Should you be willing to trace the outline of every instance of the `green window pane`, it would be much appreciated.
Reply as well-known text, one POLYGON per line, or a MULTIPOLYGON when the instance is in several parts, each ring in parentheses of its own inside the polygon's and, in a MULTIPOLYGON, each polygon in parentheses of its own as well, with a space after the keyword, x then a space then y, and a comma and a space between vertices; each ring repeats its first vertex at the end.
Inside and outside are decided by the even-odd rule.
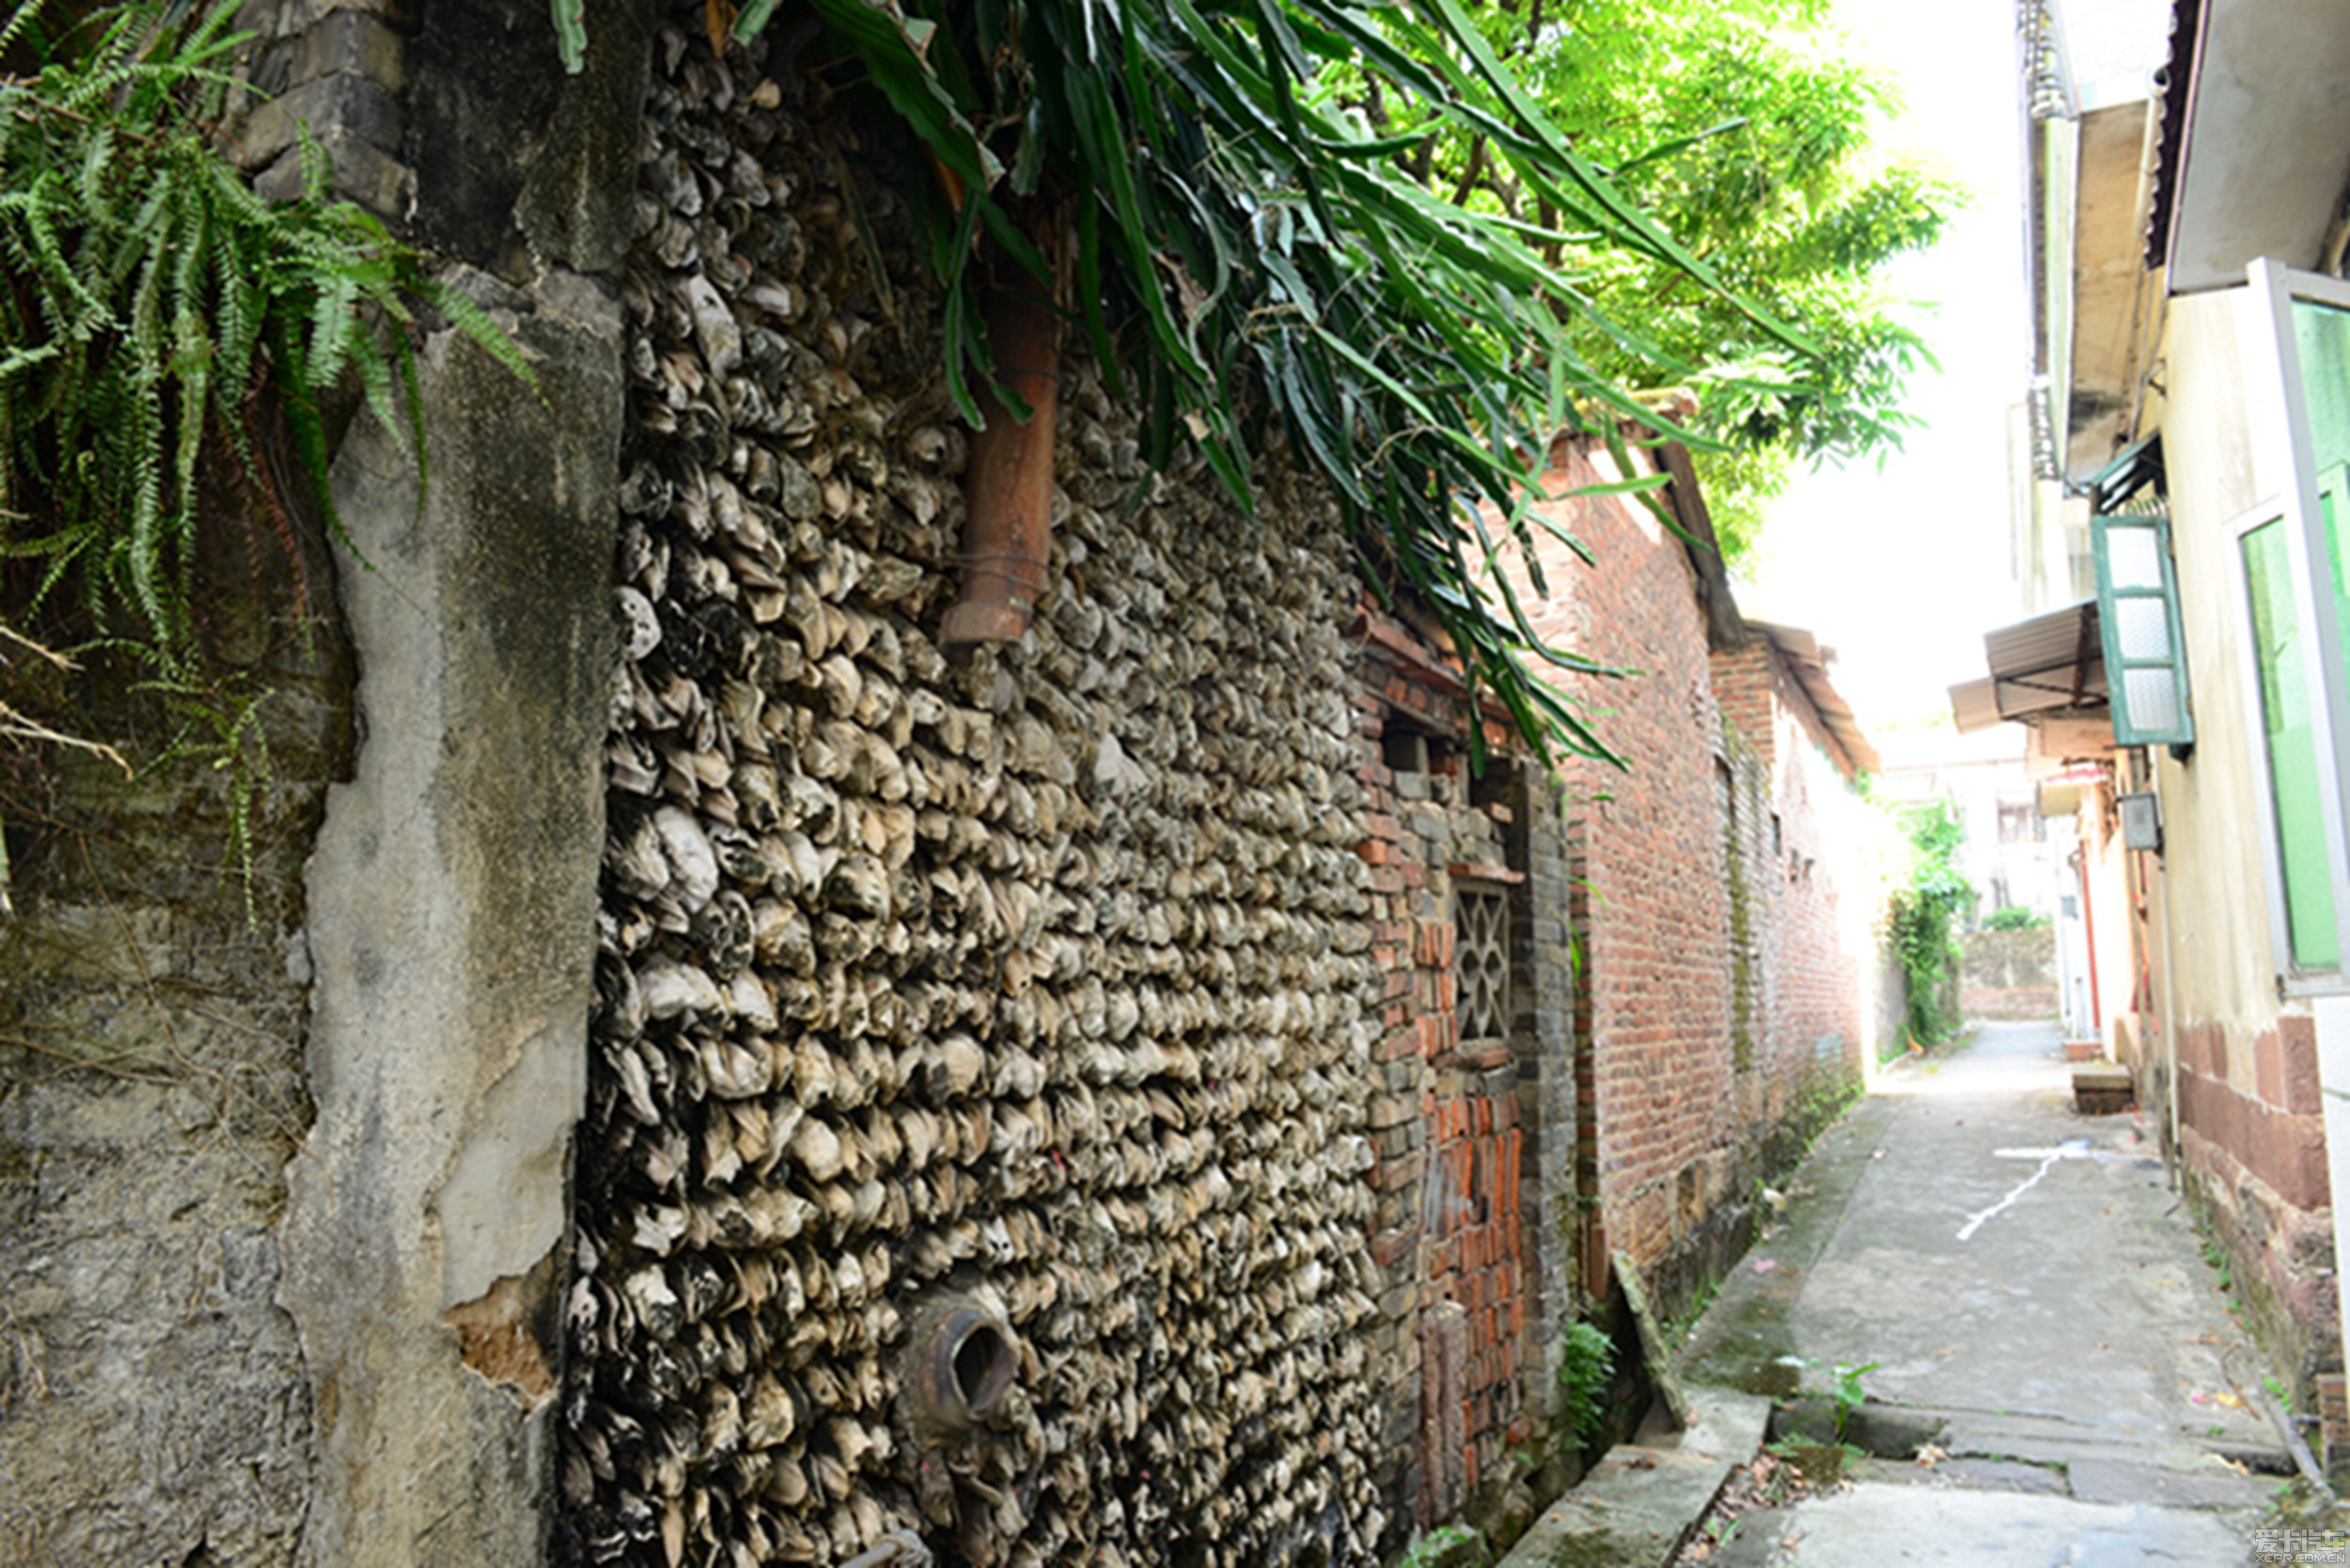
POLYGON ((2350 570, 2345 570, 2344 544, 2340 520, 2346 484, 2344 464, 2350 462, 2350 309, 2299 298, 2292 305, 2295 333, 2301 364, 2300 396, 2310 422, 2313 463, 2318 478, 2320 516, 2326 545, 2337 628, 2350 635, 2350 570))
POLYGON ((2346 491, 2350 491, 2350 468, 2339 464, 2321 470, 2319 494, 2320 514, 2327 546, 2337 627, 2350 635, 2350 572, 2345 571, 2342 533, 2338 524, 2346 491))
POLYGON ((2301 364, 2301 396, 2310 419, 2315 468, 2321 472, 2350 459, 2350 310, 2306 299, 2296 299, 2293 306, 2295 336, 2301 364))
POLYGON ((2271 522, 2244 534, 2242 541, 2261 693, 2263 724, 2284 886, 2288 930, 2294 967, 2303 971, 2331 969, 2340 963, 2321 796, 2308 644, 2295 596, 2290 557, 2282 524, 2271 522))

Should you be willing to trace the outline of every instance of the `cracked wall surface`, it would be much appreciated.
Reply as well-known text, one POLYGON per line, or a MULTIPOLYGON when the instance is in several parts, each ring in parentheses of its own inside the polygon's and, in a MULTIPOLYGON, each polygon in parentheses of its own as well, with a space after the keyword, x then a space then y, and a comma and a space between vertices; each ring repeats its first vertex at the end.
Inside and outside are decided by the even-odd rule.
MULTIPOLYGON (((225 657, 273 689, 260 709, 275 781, 251 818, 256 855, 249 884, 236 877, 223 775, 196 758, 127 780, 98 760, 52 753, 39 771, 11 769, 0 792, 13 870, 14 915, 0 921, 0 1560, 28 1568, 120 1562, 291 1562, 307 1502, 313 1414, 294 1325, 280 1309, 282 1169, 311 1121, 301 1057, 306 974, 300 869, 324 789, 345 762, 344 670, 334 654, 322 549, 289 563, 272 540, 261 554, 266 608, 243 605, 222 637, 225 657), (313 624, 303 625, 299 579, 306 573, 313 624)), ((248 537, 234 518, 206 522, 207 559, 227 565, 230 588, 248 591, 248 537)), ((164 723, 152 700, 98 689, 90 695, 99 725, 164 723)))
POLYGON ((254 68, 267 89, 239 139, 267 189, 297 153, 276 149, 289 102, 335 154, 345 187, 441 259, 442 275, 488 312, 531 370, 531 384, 463 333, 428 329, 418 354, 431 482, 420 495, 415 462, 385 430, 362 415, 338 448, 332 479, 348 546, 339 562, 360 741, 352 776, 331 792, 308 873, 311 1008, 306 1066, 317 1118, 287 1168, 282 1299, 302 1335, 317 1457, 301 1555, 321 1565, 533 1562, 544 1556, 572 1131, 583 1102, 597 856, 603 698, 616 635, 608 593, 622 388, 617 290, 602 276, 624 244, 624 218, 606 198, 633 147, 646 55, 637 8, 598 7, 596 44, 580 76, 563 75, 539 8, 510 0, 400 13, 312 0, 279 8, 276 34, 254 68))

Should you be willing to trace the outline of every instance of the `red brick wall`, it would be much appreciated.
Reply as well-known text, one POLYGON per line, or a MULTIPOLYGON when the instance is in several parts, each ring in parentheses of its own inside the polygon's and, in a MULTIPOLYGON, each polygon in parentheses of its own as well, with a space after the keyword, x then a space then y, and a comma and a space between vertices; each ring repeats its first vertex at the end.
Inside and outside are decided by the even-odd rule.
POLYGON ((1711 659, 1711 672, 1716 698, 1723 714, 1755 750, 1759 761, 1767 771, 1777 761, 1778 693, 1777 662, 1767 642, 1759 635, 1744 649, 1714 654, 1711 659))
MULTIPOLYGON (((1374 1032, 1384 1089, 1371 1109, 1376 1162, 1372 1254, 1385 1275, 1381 1351, 1392 1372, 1380 1476, 1400 1518, 1439 1524, 1512 1478, 1506 1450, 1533 1439, 1546 1413, 1539 1231, 1522 1222, 1528 1172, 1542 1180, 1528 1116, 1542 1036, 1529 1009, 1520 1008, 1505 1038, 1463 1042, 1456 983, 1455 868, 1476 868, 1475 886, 1516 896, 1540 806, 1506 758, 1472 779, 1439 671, 1411 667, 1412 654, 1387 627, 1386 656, 1368 660, 1361 702, 1368 837, 1359 851, 1371 869, 1371 958, 1384 979, 1374 1032), (1426 769, 1397 765, 1388 749, 1409 756, 1416 734, 1426 769)), ((1541 989, 1530 973, 1522 977, 1530 1000, 1541 989)), ((1531 916, 1521 897, 1513 920, 1531 916)))
MULTIPOLYGON (((1743 1245, 1751 1181, 1783 1167, 1860 1067, 1870 956, 1850 929, 1845 902, 1872 887, 1845 759, 1794 674, 1759 632, 1744 648, 1713 655, 1687 547, 1634 498, 1576 496, 1544 503, 1546 517, 1592 550, 1592 567, 1539 533, 1547 586, 1539 595, 1522 572, 1512 577, 1535 628, 1558 646, 1635 672, 1622 678, 1564 677, 1554 682, 1585 704, 1628 770, 1581 762, 1569 769, 1572 920, 1584 944, 1577 1016, 1581 1171, 1600 1208, 1583 1241, 1583 1280, 1599 1283, 1607 1248, 1622 1248, 1642 1264, 1664 1301, 1682 1299, 1743 1245)), ((1553 495, 1610 476, 1562 445, 1546 487, 1553 495)))
POLYGON ((2178 1029, 2180 1142, 2189 1184, 2234 1257, 2239 1294, 2268 1337, 2308 1372, 2339 1336, 2327 1168, 2314 1025, 2308 1016, 2288 1016, 2249 1041, 2234 1043, 2250 1059, 2231 1072, 2231 1030, 2217 1023, 2186 1024, 2178 1029))
MULTIPOLYGON (((1581 762, 1568 770, 1575 924, 1585 945, 1578 1026, 1591 1136, 1584 1152, 1597 1186, 1605 1247, 1622 1249, 1660 1278, 1666 1300, 1675 1295, 1674 1273, 1734 1184, 1731 916, 1723 831, 1714 781, 1724 751, 1694 572, 1683 545, 1635 499, 1581 497, 1546 502, 1541 510, 1594 552, 1595 569, 1544 540, 1547 596, 1518 581, 1535 628, 1556 645, 1638 672, 1624 679, 1562 676, 1556 683, 1590 707, 1606 742, 1630 760, 1625 770, 1581 762)), ((1604 478, 1583 455, 1560 450, 1547 487, 1553 494, 1604 478)), ((1590 1284, 1603 1238, 1594 1235, 1586 1267, 1590 1284)))
POLYGON ((1875 879, 1867 860, 1862 807, 1852 792, 1848 760, 1826 729, 1802 685, 1766 638, 1758 634, 1747 646, 1713 656, 1715 686, 1728 720, 1753 750, 1766 778, 1752 844, 1751 880, 1765 931, 1765 1026, 1761 1062, 1767 1074, 1764 1136, 1815 1097, 1856 1079, 1863 1054, 1871 958, 1855 928, 1848 901, 1870 899, 1875 879))

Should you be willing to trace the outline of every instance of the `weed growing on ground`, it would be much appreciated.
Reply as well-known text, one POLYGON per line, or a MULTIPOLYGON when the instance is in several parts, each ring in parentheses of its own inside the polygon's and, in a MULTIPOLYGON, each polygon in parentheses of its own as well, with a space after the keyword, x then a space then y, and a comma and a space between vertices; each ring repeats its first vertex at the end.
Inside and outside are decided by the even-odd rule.
POLYGON ((1877 1369, 1879 1362, 1873 1360, 1858 1364, 1839 1363, 1833 1370, 1834 1379, 1832 1397, 1834 1403, 1836 1434, 1840 1443, 1844 1441, 1852 1414, 1866 1402, 1866 1394, 1861 1382, 1863 1375, 1877 1369))
MULTIPOLYGON (((1480 1543, 1479 1531, 1465 1524, 1451 1524, 1435 1529, 1413 1543, 1392 1564, 1390 1568, 1430 1568, 1433 1564, 1451 1560, 1456 1553, 1465 1552, 1480 1543)), ((1477 1554, 1482 1561, 1482 1551, 1477 1554)))
MULTIPOLYGON (((1877 1360, 1859 1363, 1839 1362, 1827 1368, 1830 1377, 1828 1395, 1831 1404, 1835 1437, 1838 1444, 1849 1446, 1846 1441, 1851 1418, 1868 1400, 1862 1378, 1880 1366, 1877 1360)), ((1815 1358, 1789 1355, 1779 1357, 1780 1364, 1808 1372, 1818 1371, 1827 1365, 1815 1358)))
POLYGON ((2223 1294, 2232 1294, 2232 1277, 2231 1261, 2217 1240, 2207 1235, 2202 1241, 2201 1251, 2203 1262, 2217 1273, 2217 1289, 2223 1294))

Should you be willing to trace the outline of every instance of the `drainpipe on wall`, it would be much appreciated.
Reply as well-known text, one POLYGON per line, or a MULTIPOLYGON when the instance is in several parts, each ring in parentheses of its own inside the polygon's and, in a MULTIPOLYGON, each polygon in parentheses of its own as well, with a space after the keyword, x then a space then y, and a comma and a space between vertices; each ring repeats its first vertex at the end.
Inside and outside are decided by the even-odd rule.
POLYGON ((2078 878, 2087 952, 2086 965, 2089 982, 2092 1029, 2102 1045, 2104 1038, 2098 956, 2095 941, 2095 927, 2089 872, 2088 845, 2085 839, 2076 850, 2074 858, 2078 878))
POLYGON ((966 657, 980 643, 1018 640, 1028 627, 1036 601, 1046 587, 1058 378, 1058 319, 1049 301, 1026 289, 995 289, 983 302, 983 316, 999 382, 1027 402, 1032 413, 1024 424, 992 393, 981 393, 986 426, 973 438, 965 481, 966 506, 960 599, 947 613, 941 628, 942 649, 951 657, 966 657))

